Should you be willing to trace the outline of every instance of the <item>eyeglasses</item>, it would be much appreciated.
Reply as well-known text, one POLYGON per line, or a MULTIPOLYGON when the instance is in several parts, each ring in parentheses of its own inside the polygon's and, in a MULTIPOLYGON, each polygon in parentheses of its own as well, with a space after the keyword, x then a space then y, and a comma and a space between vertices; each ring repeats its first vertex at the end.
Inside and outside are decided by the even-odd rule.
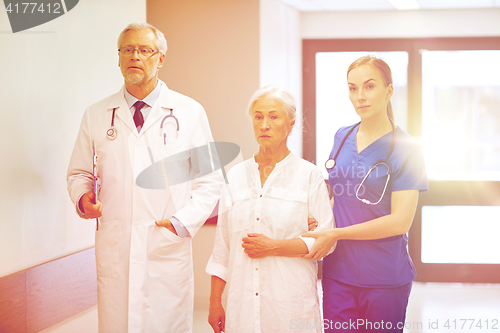
POLYGON ((128 47, 124 47, 126 48, 122 48, 118 49, 119 54, 123 56, 130 56, 134 54, 137 49, 138 54, 143 57, 149 57, 155 53, 159 52, 160 51, 145 47, 136 48, 128 47))

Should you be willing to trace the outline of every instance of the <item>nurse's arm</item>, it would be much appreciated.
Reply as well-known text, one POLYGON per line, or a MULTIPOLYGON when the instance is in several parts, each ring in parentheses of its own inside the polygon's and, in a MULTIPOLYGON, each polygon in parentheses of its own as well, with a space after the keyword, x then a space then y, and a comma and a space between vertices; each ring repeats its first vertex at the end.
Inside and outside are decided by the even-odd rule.
POLYGON ((379 239, 404 234, 408 232, 412 224, 417 205, 419 190, 392 191, 391 202, 391 214, 365 222, 344 228, 340 233, 341 239, 360 240, 366 240, 379 239))
POLYGON ((254 233, 250 233, 242 239, 244 251, 251 259, 262 258, 269 256, 301 257, 308 253, 308 248, 304 241, 299 238, 279 240, 270 238, 261 234, 254 233))
POLYGON ((407 233, 411 226, 417 206, 419 190, 406 190, 392 192, 391 201, 391 214, 364 222, 346 227, 303 234, 302 237, 313 237, 317 239, 311 251, 303 258, 317 260, 327 255, 330 248, 337 240, 369 240, 380 239, 407 233))

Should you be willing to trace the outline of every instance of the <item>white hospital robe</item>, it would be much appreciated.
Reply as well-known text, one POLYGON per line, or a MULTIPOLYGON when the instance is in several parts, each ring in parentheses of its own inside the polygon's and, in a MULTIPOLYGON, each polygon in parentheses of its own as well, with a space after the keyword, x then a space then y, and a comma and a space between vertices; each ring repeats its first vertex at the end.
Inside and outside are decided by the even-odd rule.
MULTIPOLYGON (((219 206, 219 216, 213 252, 206 268, 208 274, 217 276, 227 282, 228 300, 226 310, 226 332, 295 332, 300 331, 321 332, 320 306, 317 291, 317 262, 299 258, 272 256, 259 259, 252 259, 242 250, 242 238, 249 233, 259 233, 274 239, 293 239, 308 231, 308 217, 314 217, 319 223, 317 230, 332 228, 334 223, 326 185, 318 168, 310 163, 291 154, 277 164, 262 188, 259 173, 258 166, 253 157, 232 168, 228 174, 228 183, 223 190, 219 206)), ((314 238, 304 238, 309 250, 314 242, 314 238)))

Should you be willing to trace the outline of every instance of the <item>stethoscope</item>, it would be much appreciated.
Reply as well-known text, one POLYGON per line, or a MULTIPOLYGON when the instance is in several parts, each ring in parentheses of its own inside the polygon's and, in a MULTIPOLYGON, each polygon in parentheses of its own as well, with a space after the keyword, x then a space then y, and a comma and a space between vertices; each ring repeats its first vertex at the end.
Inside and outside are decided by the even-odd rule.
MULTIPOLYGON (((170 113, 167 115, 163 117, 160 127, 160 136, 162 136, 164 140, 164 145, 166 145, 167 135, 164 129, 164 125, 167 119, 172 118, 174 119, 176 127, 176 138, 178 138, 179 128, 180 130, 179 122, 178 120, 173 113, 173 109, 169 109, 170 113)), ((116 139, 117 135, 117 130, 114 126, 115 112, 117 108, 113 108, 110 128, 107 130, 106 135, 109 140, 113 140, 116 139)))
POLYGON ((115 113, 116 109, 117 108, 113 108, 113 110, 111 122, 110 128, 107 131, 106 135, 109 140, 113 140, 116 139, 117 135, 117 130, 114 126, 115 113))
MULTIPOLYGON (((393 122, 389 118, 392 128, 392 141, 391 146, 385 158, 377 161, 372 165, 367 173, 359 185, 357 189, 355 194, 357 199, 366 204, 377 205, 382 199, 386 191, 392 172, 392 166, 390 162, 389 163, 389 158, 394 148, 396 139, 395 132, 395 128, 393 122), (380 165, 384 165, 387 167, 388 171, 387 179, 382 193, 378 201, 373 203, 366 199, 359 197, 360 188, 362 188, 365 181, 373 170, 380 165)), ((356 127, 360 125, 361 122, 359 122, 350 129, 344 137, 339 146, 334 157, 327 160, 325 164, 326 169, 329 170, 333 169, 335 166, 337 157, 346 140, 356 127)))
POLYGON ((175 120, 176 126, 176 138, 178 138, 179 128, 180 130, 179 122, 178 120, 173 113, 173 109, 168 109, 170 110, 170 114, 166 115, 162 120, 160 127, 160 135, 163 134, 164 144, 165 146, 166 144, 167 135, 164 131, 164 125, 165 121, 169 118, 173 118, 175 120))

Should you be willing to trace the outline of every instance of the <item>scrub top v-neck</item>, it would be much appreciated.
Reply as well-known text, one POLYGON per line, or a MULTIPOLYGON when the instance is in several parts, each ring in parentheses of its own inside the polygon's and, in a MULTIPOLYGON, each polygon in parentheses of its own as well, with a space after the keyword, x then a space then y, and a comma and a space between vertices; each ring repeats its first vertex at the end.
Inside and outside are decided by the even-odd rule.
MULTIPOLYGON (((356 190, 372 165, 377 161, 385 158, 392 143, 392 132, 387 133, 373 142, 358 153, 356 141, 356 131, 351 131, 337 157, 335 167, 329 170, 329 180, 334 196, 334 204, 333 211, 338 228, 366 222, 391 213, 391 193, 395 191, 408 190, 424 191, 428 189, 427 180, 422 151, 418 142, 398 127, 395 127, 395 147, 389 158, 392 168, 392 174, 385 193, 378 205, 365 204, 356 197, 356 190)), ((413 280, 416 272, 407 250, 407 235, 400 235, 382 239, 364 241, 350 240, 342 240, 338 242, 336 250, 331 255, 324 259, 323 266, 325 276, 351 285, 373 287, 390 287, 402 285, 413 280)), ((388 168, 380 165, 366 179, 358 194, 372 202, 377 202, 382 194, 387 178, 388 168)), ((334 156, 340 143, 352 126, 340 128, 336 135, 330 158, 334 156)))

